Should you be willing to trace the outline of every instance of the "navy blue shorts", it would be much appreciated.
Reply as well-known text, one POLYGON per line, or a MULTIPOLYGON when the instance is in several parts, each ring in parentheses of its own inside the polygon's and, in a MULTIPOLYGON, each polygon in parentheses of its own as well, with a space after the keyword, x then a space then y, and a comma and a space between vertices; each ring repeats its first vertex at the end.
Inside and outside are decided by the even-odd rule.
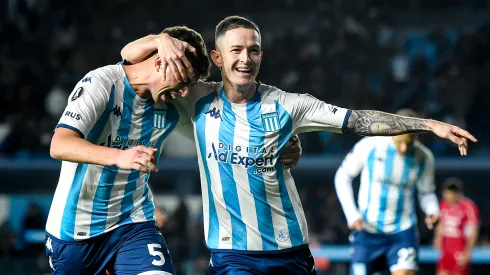
POLYGON ((169 275, 174 274, 174 270, 168 250, 164 240, 160 232, 153 221, 133 224, 124 225, 105 234, 84 241, 68 242, 57 239, 47 233, 46 240, 46 254, 49 260, 51 268, 51 274, 62 275, 89 275, 105 275, 107 270, 113 275, 159 274, 164 275, 169 275))
POLYGON ((259 274, 264 275, 268 274, 295 275, 311 275, 316 274, 314 259, 308 247, 305 248, 282 253, 264 254, 248 254, 229 252, 211 252, 211 257, 209 269, 211 275, 242 275, 259 274))
POLYGON ((352 258, 351 275, 361 275, 372 274, 376 272, 385 270, 389 268, 391 272, 398 270, 418 270, 418 234, 416 229, 413 227, 402 232, 391 234, 372 234, 364 231, 360 232, 352 232, 350 237, 352 253, 352 258))

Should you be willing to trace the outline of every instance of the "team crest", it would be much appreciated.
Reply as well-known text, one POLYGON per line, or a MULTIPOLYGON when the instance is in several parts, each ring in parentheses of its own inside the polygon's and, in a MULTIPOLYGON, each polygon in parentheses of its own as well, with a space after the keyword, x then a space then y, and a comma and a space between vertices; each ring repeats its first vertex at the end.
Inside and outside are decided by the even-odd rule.
POLYGON ((280 127, 278 116, 278 114, 277 112, 273 112, 273 113, 262 114, 262 121, 265 132, 274 132, 279 131, 280 127))
POLYGON ((153 114, 153 127, 156 128, 161 129, 165 128, 166 124, 166 117, 167 111, 165 110, 154 110, 153 114))

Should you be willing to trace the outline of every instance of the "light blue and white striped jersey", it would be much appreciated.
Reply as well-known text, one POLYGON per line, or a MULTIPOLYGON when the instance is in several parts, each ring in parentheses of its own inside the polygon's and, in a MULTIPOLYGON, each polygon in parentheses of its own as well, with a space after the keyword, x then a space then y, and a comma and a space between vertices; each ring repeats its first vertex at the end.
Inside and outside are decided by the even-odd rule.
MULTIPOLYGON (((68 241, 88 239, 126 224, 155 220, 153 197, 148 185, 149 175, 135 170, 124 170, 114 166, 104 166, 63 161, 59 180, 47 221, 46 231, 56 238, 68 241)), ((95 144, 124 150, 139 145, 161 149, 165 139, 177 124, 179 117, 177 110, 173 105, 158 106, 151 100, 147 100, 138 96, 131 87, 121 65, 111 65, 91 71, 77 84, 69 98, 67 106, 57 126, 74 130, 88 141, 95 144)))
POLYGON ((222 89, 222 83, 200 83, 192 89, 187 98, 178 101, 189 114, 194 126, 200 171, 204 213, 205 238, 208 247, 212 250, 233 250, 243 252, 274 252, 303 246, 308 243, 308 231, 305 216, 294 181, 289 171, 278 162, 278 157, 291 136, 297 133, 318 130, 326 130, 341 132, 347 121, 350 111, 327 104, 309 95, 287 93, 276 88, 261 84, 254 98, 246 104, 235 104, 230 102, 222 89))
POLYGON ((434 178, 434 158, 430 150, 417 140, 414 141, 412 149, 404 155, 398 153, 391 137, 367 137, 359 141, 343 161, 341 167, 352 179, 361 173, 361 181, 358 198, 358 206, 366 226, 366 230, 372 233, 396 233, 408 229, 417 223, 415 208, 415 189, 421 194, 433 193, 435 189, 434 178))

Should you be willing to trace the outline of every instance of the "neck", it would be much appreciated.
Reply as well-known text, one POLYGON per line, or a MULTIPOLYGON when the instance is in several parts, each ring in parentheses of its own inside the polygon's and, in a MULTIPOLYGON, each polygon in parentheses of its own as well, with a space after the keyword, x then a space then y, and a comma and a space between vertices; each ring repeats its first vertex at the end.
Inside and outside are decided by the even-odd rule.
POLYGON ((143 66, 141 65, 145 62, 127 66, 123 66, 123 69, 130 84, 135 93, 140 97, 146 99, 152 98, 151 94, 151 88, 149 75, 143 66))
POLYGON ((233 84, 224 77, 223 78, 223 86, 225 94, 229 101, 236 104, 242 104, 246 103, 251 100, 254 96, 257 90, 258 85, 254 82, 248 85, 241 86, 233 84))

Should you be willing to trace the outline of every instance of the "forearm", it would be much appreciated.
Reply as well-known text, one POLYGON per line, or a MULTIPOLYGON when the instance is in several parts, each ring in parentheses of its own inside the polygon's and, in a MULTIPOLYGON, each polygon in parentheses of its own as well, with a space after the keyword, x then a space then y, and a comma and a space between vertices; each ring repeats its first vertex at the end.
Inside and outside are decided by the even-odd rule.
POLYGON ((350 132, 365 136, 389 136, 413 133, 430 132, 431 120, 406 117, 396 115, 378 111, 364 110, 353 110, 349 118, 347 125, 347 131, 350 132))
POLYGON ((335 176, 335 188, 337 195, 342 207, 347 220, 348 225, 351 226, 357 220, 361 219, 361 215, 359 212, 355 202, 352 186, 352 178, 340 167, 335 176))
POLYGON ((126 60, 130 63, 138 63, 143 61, 152 53, 157 50, 157 42, 154 35, 149 35, 129 43, 121 50, 121 54, 122 58, 126 60))
POLYGON ((465 247, 465 251, 467 252, 471 252, 477 241, 479 233, 479 230, 477 226, 476 225, 473 229, 472 227, 471 233, 468 239, 465 247))
POLYGON ((81 138, 73 137, 56 137, 56 134, 53 138, 50 151, 51 157, 58 160, 80 163, 95 164, 106 166, 111 166, 116 165, 116 161, 119 155, 121 150, 118 149, 95 145, 81 138))

